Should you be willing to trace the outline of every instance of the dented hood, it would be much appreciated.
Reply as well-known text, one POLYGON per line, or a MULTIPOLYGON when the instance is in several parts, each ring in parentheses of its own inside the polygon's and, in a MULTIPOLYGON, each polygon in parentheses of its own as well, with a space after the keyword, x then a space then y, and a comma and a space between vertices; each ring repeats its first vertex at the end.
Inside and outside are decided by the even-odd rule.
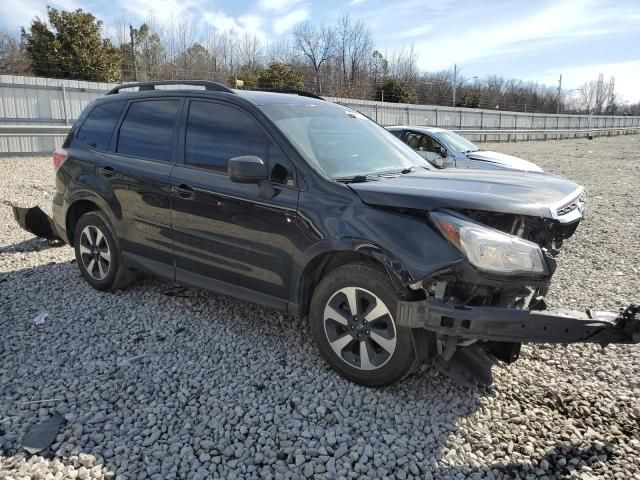
POLYGON ((361 183, 350 183, 349 187, 353 189, 364 203, 381 206, 430 210, 438 208, 469 209, 534 216, 556 218, 557 209, 569 203, 582 193, 583 188, 567 179, 552 174, 499 170, 444 169, 419 172, 388 178, 382 177, 378 179, 361 183))

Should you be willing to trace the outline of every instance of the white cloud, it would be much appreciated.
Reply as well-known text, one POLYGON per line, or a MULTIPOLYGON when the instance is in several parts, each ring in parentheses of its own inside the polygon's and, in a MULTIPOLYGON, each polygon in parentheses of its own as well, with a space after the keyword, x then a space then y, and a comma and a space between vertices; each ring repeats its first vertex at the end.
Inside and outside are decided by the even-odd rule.
POLYGON ((259 0, 259 6, 264 10, 285 11, 290 9, 302 1, 300 0, 259 0))
POLYGON ((75 10, 83 7, 79 3, 73 0, 59 0, 46 3, 38 0, 0 0, 0 11, 10 18, 4 18, 2 23, 6 22, 16 26, 21 26, 27 29, 35 18, 38 17, 43 20, 47 18, 46 14, 47 10, 45 6, 49 5, 55 8, 65 10, 75 10))
POLYGON ((428 25, 423 25, 407 29, 402 31, 398 36, 406 38, 413 38, 424 35, 432 31, 433 29, 432 25, 426 24, 428 25))
POLYGON ((264 18, 258 15, 252 14, 248 14, 250 15, 245 15, 238 18, 238 22, 244 30, 248 32, 257 33, 262 31, 262 27, 264 23, 264 18))
POLYGON ((217 30, 223 32, 233 30, 238 31, 242 30, 241 26, 236 19, 232 17, 227 15, 224 11, 221 10, 217 11, 210 11, 204 12, 203 17, 204 21, 212 26, 217 30))
POLYGON ((367 0, 351 0, 349 3, 350 6, 356 6, 365 2, 367 0))
POLYGON ((454 63, 477 61, 482 58, 520 54, 545 47, 550 48, 555 44, 585 37, 598 36, 617 31, 621 12, 619 8, 601 8, 600 0, 565 0, 561 2, 554 2, 530 15, 523 17, 519 16, 509 23, 485 22, 480 26, 465 25, 463 30, 455 29, 449 35, 434 35, 430 38, 414 43, 419 54, 420 66, 426 69, 436 69, 449 67, 454 63))
POLYGON ((273 21, 273 29, 276 34, 282 34, 286 32, 292 28, 296 24, 306 20, 309 18, 309 14, 308 10, 300 8, 302 9, 297 9, 285 15, 278 18, 273 21))
MULTIPOLYGON (((3 13, 3 18, 6 14, 7 18, 10 11, 11 22, 13 25, 27 27, 35 17, 46 18, 46 6, 41 2, 33 0, 24 0, 17 2, 14 0, 0 0, 0 9, 3 13)), ((7 21, 6 17, 3 21, 7 21)))
POLYGON ((119 0, 121 7, 125 10, 130 12, 136 16, 143 19, 152 17, 161 23, 168 22, 187 13, 192 8, 201 6, 200 0, 119 0))
POLYGON ((526 79, 537 80, 550 85, 557 85, 559 75, 562 74, 563 78, 563 89, 572 89, 577 88, 588 81, 597 79, 599 73, 603 73, 604 77, 608 81, 609 77, 615 77, 615 92, 619 96, 619 100, 626 101, 633 103, 640 101, 640 85, 637 80, 640 76, 640 60, 633 60, 624 62, 589 64, 539 72, 533 72, 525 77, 526 79))
POLYGON ((265 19, 261 16, 254 14, 243 15, 238 17, 233 17, 226 14, 222 9, 218 11, 205 11, 202 15, 202 19, 208 24, 218 31, 223 32, 233 31, 239 34, 252 34, 256 36, 262 41, 266 41, 266 36, 263 30, 265 19))

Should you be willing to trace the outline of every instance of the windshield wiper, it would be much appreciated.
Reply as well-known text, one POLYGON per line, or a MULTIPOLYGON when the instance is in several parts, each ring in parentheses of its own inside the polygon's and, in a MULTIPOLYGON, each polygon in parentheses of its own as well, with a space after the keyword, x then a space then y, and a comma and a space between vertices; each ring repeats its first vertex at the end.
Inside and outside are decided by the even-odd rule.
POLYGON ((346 183, 362 183, 370 180, 374 180, 374 179, 368 176, 364 175, 356 175, 352 177, 344 177, 334 178, 334 180, 339 182, 346 183))
POLYGON ((417 167, 415 166, 411 166, 413 167, 408 167, 401 170, 387 171, 378 173, 378 176, 385 176, 392 175, 407 174, 412 173, 417 167))

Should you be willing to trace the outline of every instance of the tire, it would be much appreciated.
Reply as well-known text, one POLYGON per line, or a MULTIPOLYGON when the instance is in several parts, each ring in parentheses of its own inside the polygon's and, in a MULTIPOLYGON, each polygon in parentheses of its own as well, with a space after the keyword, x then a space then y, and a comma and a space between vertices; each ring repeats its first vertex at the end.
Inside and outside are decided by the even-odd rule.
POLYGON ((415 353, 411 329, 396 327, 393 317, 399 297, 386 273, 381 269, 362 263, 353 263, 336 268, 322 279, 313 294, 310 311, 310 326, 315 343, 324 360, 339 374, 352 382, 371 387, 383 387, 398 382, 411 372, 415 361, 415 353), (354 302, 356 314, 352 314, 354 302))
POLYGON ((74 246, 77 265, 86 281, 95 289, 101 291, 113 291, 128 286, 135 278, 133 272, 123 264, 120 245, 106 216, 101 211, 92 211, 83 215, 77 223, 74 234, 74 246))

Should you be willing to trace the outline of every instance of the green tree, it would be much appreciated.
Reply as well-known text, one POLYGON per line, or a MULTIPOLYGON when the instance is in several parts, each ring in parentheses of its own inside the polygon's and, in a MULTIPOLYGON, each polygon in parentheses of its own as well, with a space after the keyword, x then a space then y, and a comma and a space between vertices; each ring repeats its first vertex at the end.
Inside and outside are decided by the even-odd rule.
POLYGON ((372 59, 370 63, 370 75, 373 83, 377 84, 378 80, 387 77, 389 68, 388 62, 382 54, 378 50, 374 50, 372 54, 372 59))
POLYGON ((258 87, 265 89, 283 89, 304 90, 304 76, 300 71, 292 67, 281 64, 282 63, 271 63, 267 69, 260 72, 257 78, 258 87))
POLYGON ((241 68, 236 71, 234 75, 229 76, 227 84, 232 86, 232 88, 235 88, 236 80, 242 81, 243 83, 242 89, 249 90, 257 88, 263 88, 258 85, 258 76, 261 72, 256 73, 255 69, 247 68, 241 68))
POLYGON ((149 80, 157 78, 159 73, 159 69, 165 57, 165 51, 160 38, 158 34, 150 31, 148 24, 143 24, 135 33, 135 40, 137 48, 137 61, 145 78, 149 80))
POLYGON ((151 31, 149 26, 144 22, 139 28, 132 28, 135 56, 135 63, 130 41, 124 42, 120 45, 121 59, 122 80, 127 81, 136 80, 136 78, 141 81, 158 79, 160 76, 160 70, 166 57, 165 50, 158 34, 151 31))
POLYGON ((113 46, 110 40, 101 38, 102 23, 91 14, 80 9, 70 12, 47 7, 48 23, 37 18, 32 22, 29 33, 22 29, 22 36, 26 46, 26 50, 31 60, 33 72, 39 76, 96 81, 112 82, 120 80, 121 53, 119 49, 113 46))
POLYGON ((395 103, 414 103, 416 100, 416 95, 414 90, 410 86, 398 79, 394 78, 387 78, 382 85, 376 88, 374 94, 374 99, 380 101, 395 103))

